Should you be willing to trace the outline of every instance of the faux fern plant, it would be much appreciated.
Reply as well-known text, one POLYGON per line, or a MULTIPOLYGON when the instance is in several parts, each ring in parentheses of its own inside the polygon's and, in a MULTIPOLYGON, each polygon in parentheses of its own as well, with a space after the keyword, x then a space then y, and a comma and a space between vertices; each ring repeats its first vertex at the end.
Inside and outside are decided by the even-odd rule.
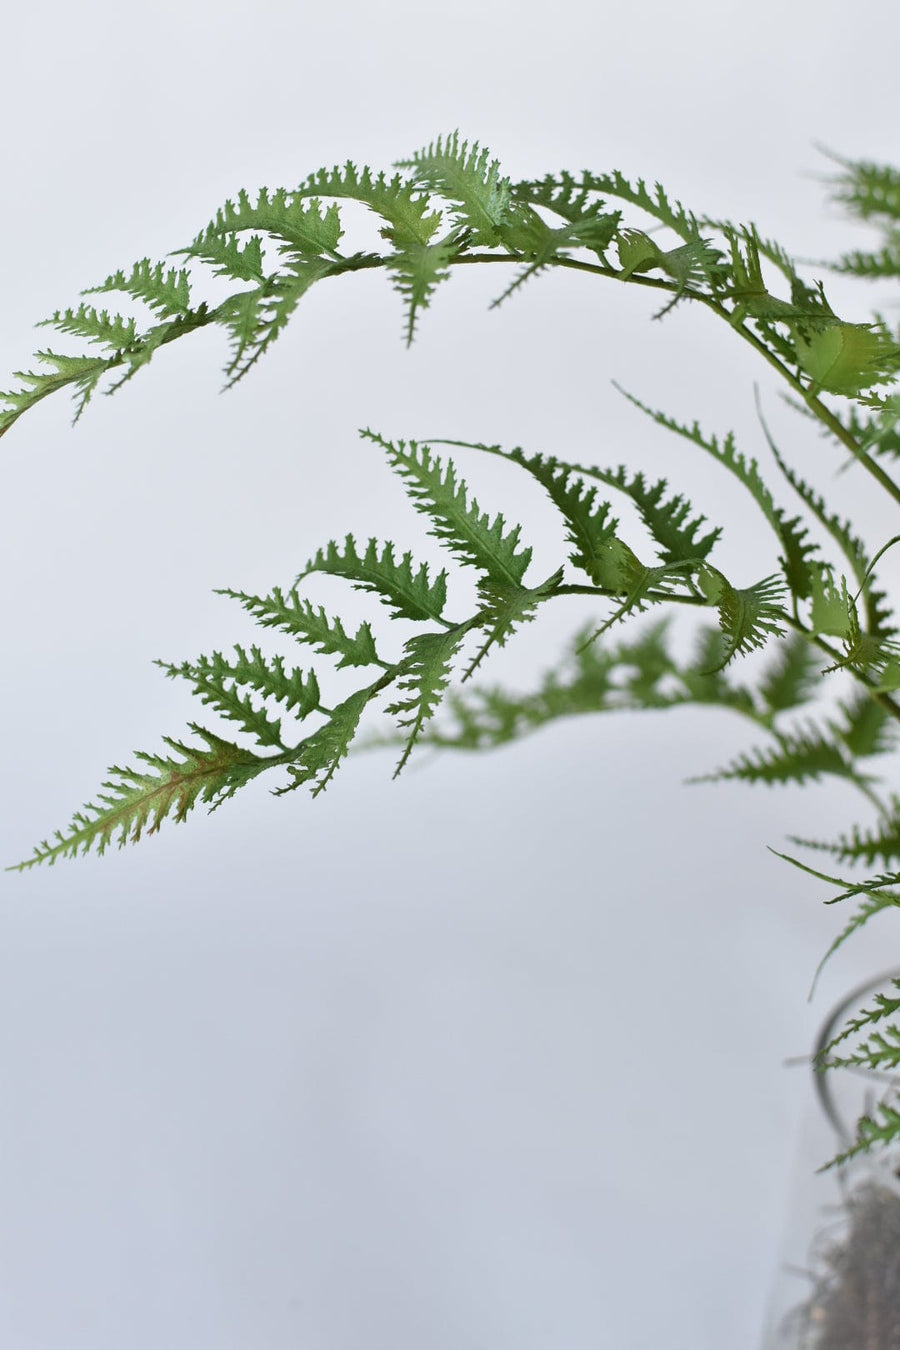
MULTIPOLYGON (((892 604, 873 570, 892 539, 872 547, 792 467, 759 417, 772 461, 766 472, 732 437, 678 422, 629 393, 625 396, 664 430, 691 442, 741 485, 771 532, 771 560, 750 585, 741 585, 715 561, 722 527, 706 521, 679 490, 629 467, 572 464, 561 453, 460 442, 391 441, 372 429, 362 434, 395 474, 447 556, 448 569, 435 572, 399 543, 349 537, 322 543, 291 584, 260 595, 226 591, 263 628, 276 629, 300 645, 297 667, 255 645, 161 666, 221 719, 218 729, 199 723, 131 767, 113 767, 98 796, 18 868, 136 840, 203 803, 214 809, 262 775, 279 795, 304 786, 319 795, 356 744, 396 741, 398 774, 419 745, 473 751, 499 746, 559 718, 607 711, 711 704, 728 708, 752 724, 759 744, 710 776, 771 785, 841 777, 860 790, 873 823, 853 826, 835 842, 805 841, 840 865, 881 869, 869 879, 851 880, 792 858, 857 906, 830 950, 875 915, 900 901, 900 797, 879 792, 871 761, 895 748, 900 717, 900 639, 892 604), (595 598, 600 612, 528 696, 480 683, 483 667, 542 607, 571 594, 595 598), (502 457, 545 491, 559 518, 559 555, 548 574, 536 572, 513 507, 495 515, 483 510, 459 475, 454 450, 502 457), (375 595, 387 611, 384 624, 349 625, 311 601, 305 585, 317 573, 375 595), (850 674, 856 690, 831 717, 802 716, 827 674, 850 674), (694 659, 678 659, 668 627, 675 606, 699 611, 694 659), (640 539, 621 528, 616 503, 634 507, 644 528, 640 539), (474 600, 467 607, 456 593, 458 567, 475 576, 474 600), (741 657, 764 653, 753 678, 741 681, 741 657), (334 670, 348 672, 334 695, 334 670), (623 626, 653 609, 658 617, 623 626)), ((790 401, 899 504, 900 345, 882 315, 863 322, 834 313, 820 280, 807 281, 783 249, 750 226, 695 215, 656 187, 612 173, 561 173, 514 184, 486 151, 452 134, 396 165, 394 177, 352 165, 316 172, 297 188, 238 195, 170 263, 142 260, 87 291, 78 307, 57 311, 45 324, 79 341, 74 351, 40 350, 38 370, 22 372, 0 406, 0 436, 49 393, 70 389, 79 418, 95 391, 119 390, 161 349, 205 326, 221 326, 228 339, 227 386, 241 379, 275 341, 311 286, 348 272, 383 268, 402 301, 407 344, 440 284, 460 265, 501 265, 498 305, 537 275, 559 268, 659 292, 658 318, 697 303, 755 350, 783 382, 790 401), (360 202, 378 217, 384 248, 373 253, 344 247, 340 203, 360 202), (207 269, 230 288, 217 305, 195 297, 207 269)), ((900 171, 840 159, 834 194, 855 216, 881 227, 882 247, 822 265, 860 278, 900 278, 900 171)), ((861 1012, 826 1052, 826 1061, 896 1068, 900 996, 861 1012)), ((900 1139, 900 1111, 889 1103, 861 1121, 851 1154, 900 1139)))

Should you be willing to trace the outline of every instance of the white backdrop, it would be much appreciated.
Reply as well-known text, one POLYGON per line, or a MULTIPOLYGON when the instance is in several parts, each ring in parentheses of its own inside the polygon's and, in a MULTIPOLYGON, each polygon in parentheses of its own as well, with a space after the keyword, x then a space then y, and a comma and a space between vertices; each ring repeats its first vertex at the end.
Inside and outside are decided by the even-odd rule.
MULTIPOLYGON (((20 1350, 755 1350, 784 1228, 805 1079, 781 1061, 804 1050, 830 1002, 852 982, 892 962, 888 922, 836 959, 812 1008, 805 1001, 813 969, 840 921, 820 888, 766 852, 789 832, 827 836, 865 813, 837 787, 782 793, 683 784, 753 741, 722 712, 568 722, 492 757, 440 759, 392 784, 390 755, 350 763, 323 799, 270 799, 265 784, 134 849, 2 879, 0 902, 0 1346, 20 1350)), ((608 381, 763 455, 751 388, 755 379, 783 445, 843 510, 868 509, 873 539, 895 531, 833 451, 781 405, 762 365, 699 310, 650 323, 657 297, 569 275, 535 281, 495 313, 496 276, 469 271, 439 292, 411 352, 401 345, 401 303, 379 274, 317 287, 271 353, 236 390, 219 396, 224 342, 206 333, 168 349, 115 400, 97 399, 73 432, 64 399, 48 400, 3 438, 3 861, 15 862, 97 790, 106 766, 181 730, 201 708, 151 664, 251 639, 252 626, 211 588, 286 585, 319 543, 349 530, 395 538, 422 552, 423 525, 358 427, 396 437, 465 436, 668 473, 711 513, 731 520, 722 563, 747 585, 764 573, 747 551, 765 539, 730 483, 622 400, 608 381)), ((747 219, 800 255, 829 256, 866 235, 825 205, 816 140, 847 156, 898 159, 893 108, 899 22, 894 4, 801 3, 541 6, 465 0, 441 11, 408 4, 162 3, 150 8, 34 1, 4 18, 1 370, 21 368, 48 333, 30 326, 117 267, 182 246, 239 187, 286 186, 347 157, 382 168, 452 128, 489 146, 514 178, 583 166, 658 179, 695 210, 747 219)), ((463 465, 487 505, 521 492, 521 519, 549 561, 557 537, 539 496, 494 463, 463 465)), ((527 685, 584 615, 573 612, 534 626, 493 671, 527 685)), ((860 319, 877 294, 830 282, 836 302, 860 319)))

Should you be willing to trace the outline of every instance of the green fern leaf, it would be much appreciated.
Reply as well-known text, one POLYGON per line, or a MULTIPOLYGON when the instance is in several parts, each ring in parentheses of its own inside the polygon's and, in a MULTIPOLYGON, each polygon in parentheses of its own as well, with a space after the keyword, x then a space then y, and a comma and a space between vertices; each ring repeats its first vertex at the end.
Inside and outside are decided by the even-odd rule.
POLYGON ((877 826, 865 832, 855 824, 850 834, 842 834, 833 842, 816 841, 791 836, 792 841, 805 847, 825 852, 846 863, 864 862, 870 867, 880 860, 886 865, 896 862, 900 864, 900 798, 891 794, 889 814, 879 822, 877 826))
POLYGON ((897 724, 884 705, 865 693, 859 693, 847 702, 840 702, 840 707, 845 719, 844 724, 829 723, 833 731, 844 743, 854 758, 862 758, 885 754, 895 748, 897 737, 897 724))
POLYGON ((233 354, 225 372, 229 377, 227 387, 231 387, 243 378, 282 332, 303 296, 318 281, 340 269, 328 258, 296 256, 290 259, 283 270, 272 277, 262 286, 253 291, 240 293, 219 306, 219 313, 231 335, 233 354))
MULTIPOLYGON (((517 696, 496 688, 475 688, 467 696, 452 692, 445 699, 450 720, 447 725, 428 728, 422 738, 429 745, 468 751, 493 749, 533 732, 557 719, 635 706, 614 679, 619 668, 646 665, 646 683, 651 683, 650 667, 658 665, 656 649, 650 656, 637 654, 651 639, 649 630, 640 644, 624 643, 613 649, 587 644, 587 632, 578 633, 562 669, 547 672, 535 693, 517 696)), ((662 632, 663 624, 654 626, 654 631, 662 632)))
POLYGON ((365 167, 360 171, 349 160, 343 167, 317 171, 295 192, 295 196, 335 197, 359 201, 380 215, 387 224, 381 234, 399 250, 405 250, 419 244, 427 244, 441 224, 441 213, 431 209, 431 198, 421 187, 403 180, 399 174, 388 180, 382 172, 374 178, 370 169, 365 167))
POLYGON ((848 160, 818 145, 821 152, 841 166, 844 172, 832 181, 832 200, 849 208, 852 214, 864 220, 875 220, 900 221, 900 172, 895 168, 863 160, 848 160))
POLYGON ((282 657, 265 658, 258 647, 252 646, 249 654, 239 645, 235 645, 236 660, 229 661, 217 651, 209 658, 202 656, 192 663, 185 662, 178 666, 158 661, 169 677, 177 676, 188 680, 203 702, 214 707, 226 717, 239 723, 262 744, 284 749, 280 720, 271 720, 264 709, 256 707, 248 696, 241 697, 238 687, 247 686, 263 696, 282 702, 301 719, 320 708, 320 694, 315 672, 296 669, 286 672, 282 657))
POLYGON ((97 385, 110 367, 109 361, 101 357, 72 357, 45 350, 36 353, 37 358, 54 369, 52 374, 27 371, 15 371, 15 378, 23 382, 26 388, 0 393, 0 399, 7 406, 0 410, 0 435, 6 432, 23 413, 51 394, 68 385, 73 385, 77 395, 74 421, 77 422, 97 385))
POLYGON ((758 686, 759 692, 770 716, 807 703, 820 679, 819 664, 816 654, 810 643, 800 634, 790 633, 780 645, 775 659, 761 675, 758 686))
POLYGON ((723 531, 718 526, 698 538, 698 533, 706 518, 702 515, 691 517, 692 505, 680 493, 666 500, 667 480, 661 479, 651 484, 646 482, 642 473, 638 472, 631 476, 623 464, 614 471, 574 465, 575 471, 598 479, 624 493, 634 502, 645 525, 657 545, 661 561, 667 564, 703 560, 708 556, 723 531))
POLYGON ((620 219, 621 212, 603 213, 603 202, 591 202, 592 190, 577 182, 571 174, 564 171, 557 177, 548 174, 543 180, 521 182, 512 186, 511 193, 514 201, 524 205, 539 206, 555 213, 570 224, 591 220, 604 221, 604 230, 609 222, 620 219))
POLYGON ((619 229, 617 237, 621 279, 627 280, 636 273, 642 273, 659 268, 676 281, 677 289, 672 298, 653 318, 659 319, 668 313, 685 293, 688 286, 698 288, 717 271, 721 254, 709 241, 698 237, 667 251, 663 250, 644 232, 631 228, 619 229))
MULTIPOLYGON (((262 231, 281 241, 278 251, 291 256, 316 257, 324 253, 336 258, 338 244, 343 234, 338 207, 334 205, 324 210, 317 199, 305 200, 305 194, 278 189, 270 195, 266 188, 261 188, 254 204, 243 190, 235 203, 227 201, 215 218, 184 252, 191 256, 205 257, 204 251, 217 236, 227 239, 244 230, 262 231)), ((256 264, 258 274, 260 257, 251 240, 248 250, 235 255, 233 259, 246 272, 248 265, 256 264)), ((223 261, 220 255, 211 259, 221 266, 223 261)))
POLYGON ((736 588, 717 570, 706 564, 697 576, 697 584, 710 602, 718 607, 719 621, 727 643, 723 666, 739 654, 745 654, 765 646, 771 636, 783 636, 784 611, 778 603, 783 593, 783 582, 775 576, 768 577, 748 588, 736 588))
POLYGON ((401 674, 397 682, 397 690, 403 695, 389 706, 386 711, 398 717, 400 726, 408 731, 405 747, 394 773, 395 777, 402 771, 425 725, 437 709, 449 683, 452 662, 466 634, 467 626, 461 625, 444 632, 433 632, 416 635, 405 644, 405 658, 400 667, 401 674))
POLYGON ((433 244, 414 243, 387 259, 387 267, 394 280, 395 289, 399 292, 405 302, 407 315, 406 332, 406 345, 411 346, 419 311, 429 307, 432 294, 439 284, 450 276, 449 266, 454 253, 452 243, 446 240, 433 244))
POLYGON ((641 178, 633 184, 616 170, 606 174, 598 174, 585 171, 579 181, 574 185, 577 190, 599 193, 625 201, 642 209, 689 243, 695 242, 699 236, 699 219, 677 202, 671 203, 661 183, 656 182, 652 195, 641 178))
POLYGON ((164 819, 171 816, 176 823, 182 822, 198 802, 210 802, 212 810, 273 763, 221 738, 193 722, 190 729, 206 743, 206 750, 167 737, 162 739, 180 758, 138 752, 137 758, 148 766, 147 770, 111 767, 112 779, 102 784, 108 791, 99 794, 98 803, 90 803, 75 815, 66 833, 56 831, 55 844, 45 841, 35 849, 33 856, 10 870, 22 871, 43 862, 54 863, 59 857, 74 857, 96 848, 101 855, 111 843, 137 842, 144 833, 155 834, 164 819))
POLYGON ((876 1032, 854 1051, 849 1054, 836 1056, 832 1055, 822 1061, 822 1068, 857 1067, 876 1073, 889 1073, 900 1067, 900 1027, 888 1026, 882 1031, 876 1032))
POLYGON ((747 460, 744 455, 736 450, 732 433, 728 433, 721 444, 715 436, 705 437, 697 421, 689 428, 664 414, 648 407, 613 381, 614 387, 635 406, 656 422, 702 448, 733 474, 750 493, 773 530, 784 551, 779 560, 791 592, 802 599, 810 595, 811 573, 810 559, 817 547, 808 540, 806 527, 798 517, 790 518, 776 505, 768 488, 762 480, 755 459, 747 460))
POLYGON ((305 784, 310 784, 313 798, 325 790, 345 757, 356 734, 361 717, 367 705, 381 690, 393 674, 393 668, 389 676, 383 677, 370 686, 356 692, 332 710, 326 722, 294 749, 287 770, 292 780, 290 784, 275 790, 275 795, 283 795, 305 784))
POLYGON ((351 535, 347 535, 342 548, 332 541, 319 551, 297 578, 295 585, 311 573, 320 572, 349 579, 357 589, 376 593, 396 617, 417 621, 442 620, 446 597, 447 572, 443 570, 431 582, 427 565, 421 564, 414 572, 412 555, 407 551, 398 562, 394 555, 394 546, 389 542, 379 547, 377 539, 369 539, 363 555, 359 554, 355 541, 351 535))
POLYGON ((270 719, 264 708, 254 706, 252 698, 239 694, 236 684, 224 682, 232 672, 221 653, 214 652, 212 658, 201 657, 195 664, 185 662, 178 666, 157 662, 170 677, 180 676, 193 684, 193 691, 205 705, 214 707, 224 718, 236 722, 262 746, 284 749, 280 720, 270 719))
POLYGON ((440 539, 459 560, 484 572, 487 578, 502 585, 519 586, 530 561, 531 548, 519 549, 520 525, 508 529, 501 514, 492 519, 480 511, 477 501, 468 504, 466 484, 457 478, 455 466, 451 460, 445 466, 428 448, 413 441, 393 443, 366 428, 361 434, 384 449, 391 465, 401 477, 414 506, 433 520, 432 535, 440 539))
POLYGON ((187 270, 166 269, 164 262, 152 264, 147 257, 135 263, 129 275, 120 270, 111 275, 100 285, 86 289, 82 294, 86 295, 111 292, 124 292, 145 303, 155 312, 165 318, 178 318, 190 313, 190 284, 187 270))
POLYGON ((836 261, 826 264, 830 269, 837 273, 851 275, 870 280, 895 279, 900 275, 900 238, 875 251, 853 250, 841 254, 836 261))
POLYGON ((515 630, 525 623, 533 620, 538 604, 551 596, 562 582, 562 568, 541 585, 532 589, 515 586, 502 585, 489 581, 480 582, 478 588, 479 597, 483 607, 477 617, 477 624, 486 634, 484 642, 466 669, 462 680, 468 680, 494 646, 503 647, 515 630))
POLYGON ((527 207, 527 214, 523 214, 520 207, 520 213, 513 225, 508 225, 504 231, 504 240, 531 260, 516 275, 510 284, 491 304, 491 308, 496 308, 533 276, 544 270, 557 261, 571 257, 573 250, 586 249, 603 258, 619 224, 619 213, 603 213, 594 208, 563 226, 555 229, 548 227, 533 210, 527 207))
POLYGON ((253 235, 243 246, 235 233, 223 234, 218 222, 214 221, 194 239, 191 245, 184 249, 176 250, 175 254, 195 258, 210 265, 215 276, 225 276, 237 281, 250 281, 261 284, 266 280, 263 268, 262 241, 260 235, 253 235))
POLYGON ((501 241, 502 229, 510 214, 511 192, 509 178, 501 177, 499 162, 490 160, 489 151, 459 140, 458 131, 438 139, 408 159, 398 161, 396 167, 410 171, 416 183, 439 193, 453 204, 455 223, 470 233, 471 242, 493 247, 501 241))
POLYGON ((672 705, 685 703, 726 707, 758 719, 753 698, 749 690, 740 685, 733 684, 723 673, 727 658, 727 647, 725 635, 719 626, 701 628, 697 635, 694 658, 688 666, 679 666, 671 661, 671 671, 676 675, 680 689, 669 697, 672 705))
MULTIPOLYGON (((873 1007, 862 1009, 858 1015, 850 1019, 841 1030, 823 1049, 820 1056, 820 1061, 832 1061, 834 1050, 853 1036, 857 1036, 883 1021, 888 1017, 896 1016, 900 1011, 900 997, 895 997, 879 992, 873 996, 873 1007)), ((892 980, 894 988, 900 990, 900 981, 892 980)))
POLYGON ((322 607, 316 608, 308 601, 300 599, 295 589, 285 595, 280 588, 274 588, 267 597, 259 597, 228 589, 222 589, 215 592, 237 600, 263 627, 272 627, 289 634, 300 642, 310 644, 317 652, 340 657, 336 668, 377 664, 388 670, 393 668, 378 657, 369 623, 363 622, 352 636, 345 631, 340 619, 327 617, 322 607))
POLYGON ((775 733, 776 745, 742 754, 728 766, 713 773, 688 780, 692 782, 711 782, 734 780, 771 785, 817 781, 824 776, 836 776, 854 781, 858 779, 851 762, 838 745, 813 726, 807 731, 797 730, 790 733, 775 733))
POLYGON ((736 303, 732 323, 739 324, 748 314, 757 320, 781 322, 803 327, 804 332, 811 325, 830 325, 838 322, 824 296, 824 292, 810 290, 797 275, 783 254, 774 253, 775 260, 790 277, 793 298, 789 302, 772 295, 767 289, 761 266, 761 243, 754 226, 736 229, 726 223, 724 231, 731 253, 730 280, 723 294, 736 303))
MULTIPOLYGON (((869 574, 870 559, 861 540, 853 534, 849 521, 842 521, 836 514, 829 512, 824 499, 805 483, 783 459, 758 408, 761 425, 775 460, 785 478, 810 511, 833 538, 849 563, 858 585, 863 588, 863 603, 867 625, 872 634, 881 637, 889 637, 898 631, 891 623, 892 614, 883 592, 875 586, 874 578, 869 574)), ((811 592, 809 588, 799 598, 808 598, 811 592)))
POLYGON ((573 476, 584 471, 537 453, 528 456, 518 446, 509 452, 498 446, 458 441, 436 441, 435 444, 447 444, 476 449, 507 459, 525 469, 542 485, 566 522, 566 535, 574 550, 570 555, 571 562, 596 580, 600 560, 606 558, 606 546, 614 539, 618 521, 609 515, 610 503, 598 500, 596 489, 587 487, 581 479, 573 476))
POLYGON ((854 1157, 867 1153, 877 1144, 887 1147, 900 1138, 900 1112, 883 1101, 875 1106, 869 1114, 865 1115, 858 1121, 856 1138, 852 1146, 833 1159, 827 1164, 827 1168, 842 1165, 854 1157))
MULTIPOLYGON (((877 892, 863 898, 856 911, 840 933, 831 944, 817 967, 810 993, 810 999, 814 992, 820 976, 827 962, 852 934, 858 931, 873 917, 884 910, 900 906, 900 897, 884 892, 877 892)), ((803 842, 795 839, 794 842, 803 842)))
POLYGON ((82 304, 75 310, 56 311, 51 318, 40 322, 37 326, 53 326, 59 330, 100 344, 115 352, 132 345, 137 337, 135 319, 109 314, 107 310, 98 311, 93 307, 82 304))

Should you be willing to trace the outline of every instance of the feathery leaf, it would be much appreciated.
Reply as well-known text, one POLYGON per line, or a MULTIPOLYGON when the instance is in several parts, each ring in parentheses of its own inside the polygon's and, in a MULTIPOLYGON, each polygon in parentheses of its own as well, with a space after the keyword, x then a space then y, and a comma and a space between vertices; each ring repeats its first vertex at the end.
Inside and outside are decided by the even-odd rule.
POLYGON ((393 443, 366 428, 361 434, 384 449, 391 465, 401 477, 414 506, 433 520, 433 527, 430 533, 442 541, 461 562, 474 566, 484 572, 488 578, 502 585, 519 585, 531 559, 531 548, 519 549, 520 525, 507 530, 506 523, 500 514, 492 520, 479 509, 477 501, 468 502, 466 484, 457 477, 455 465, 450 460, 445 467, 429 448, 414 441, 393 443))
POLYGON ((394 773, 395 777, 402 771, 425 725, 437 709, 449 683, 452 662, 466 635, 466 625, 461 625, 443 632, 432 632, 416 635, 405 644, 405 657, 401 664, 397 687, 402 696, 390 705, 386 711, 398 717, 400 726, 408 731, 405 747, 394 773))
POLYGON ((501 177, 499 162, 490 160, 489 151, 459 140, 458 131, 444 138, 440 137, 410 158, 398 161, 395 166, 410 171, 417 183, 439 193, 453 204, 456 223, 471 233, 471 242, 494 246, 500 242, 503 226, 510 214, 511 192, 509 178, 501 177))
POLYGON ((148 766, 148 770, 110 767, 111 779, 102 785, 109 791, 100 793, 97 803, 90 803, 75 814, 67 832, 55 832, 55 843, 45 841, 35 849, 33 856, 10 870, 24 870, 43 862, 53 863, 60 857, 74 857, 95 847, 101 855, 111 843, 137 842, 143 833, 154 834, 169 815, 179 824, 198 802, 212 802, 212 810, 273 763, 221 738, 193 722, 190 729, 206 743, 206 750, 166 737, 162 739, 180 758, 139 752, 136 757, 148 766))
POLYGON ((157 662, 171 678, 180 677, 189 681, 202 701, 220 711, 224 717, 237 722, 262 745, 284 748, 280 720, 270 720, 264 708, 255 706, 251 698, 238 693, 238 687, 246 686, 265 697, 281 702, 300 719, 319 708, 320 694, 315 672, 296 669, 286 672, 282 657, 265 658, 257 646, 251 647, 249 654, 239 645, 235 645, 236 660, 228 661, 221 653, 213 652, 211 659, 201 655, 195 662, 184 662, 177 666, 163 661, 157 662))
POLYGON ((297 577, 295 586, 308 575, 318 572, 349 579, 356 589, 375 592, 395 616, 416 621, 441 620, 446 600, 447 571, 441 570, 432 583, 426 564, 421 564, 414 572, 411 552, 405 553, 398 562, 395 558, 393 543, 387 542, 379 548, 377 539, 370 538, 361 557, 353 536, 347 535, 342 548, 332 541, 318 552, 297 577))
POLYGON ((216 592, 237 600, 262 626, 276 628, 291 635, 300 642, 309 644, 320 653, 339 656, 337 668, 378 664, 390 670, 388 663, 382 661, 377 654, 370 626, 364 621, 353 636, 346 632, 340 619, 327 617, 322 606, 317 609, 307 600, 301 600, 294 588, 285 595, 277 586, 265 597, 259 597, 228 589, 221 589, 216 592))
POLYGON ((784 551, 779 559, 791 592, 803 599, 809 595, 811 569, 809 560, 817 548, 808 540, 806 527, 798 517, 790 518, 776 505, 770 491, 761 478, 755 458, 748 461, 735 447, 733 435, 729 432, 721 444, 715 436, 705 437, 697 421, 690 428, 663 413, 650 408, 613 381, 614 387, 635 406, 660 425, 691 441, 709 453, 741 482, 751 495, 775 533, 784 551))

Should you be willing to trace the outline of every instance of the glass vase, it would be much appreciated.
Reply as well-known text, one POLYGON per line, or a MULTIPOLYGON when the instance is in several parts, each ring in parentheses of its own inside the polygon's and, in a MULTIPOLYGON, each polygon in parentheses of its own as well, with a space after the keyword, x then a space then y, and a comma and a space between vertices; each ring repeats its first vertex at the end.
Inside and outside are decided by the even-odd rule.
POLYGON ((834 1009, 819 1033, 812 1058, 813 1107, 803 1124, 800 1164, 789 1227, 770 1309, 763 1350, 900 1350, 900 1144, 882 1147, 819 1171, 825 1163, 849 1149, 856 1137, 856 1121, 882 1100, 896 1103, 900 1082, 900 1070, 891 1074, 856 1068, 834 1068, 823 1074, 814 1068, 819 1054, 843 1028, 849 1018, 881 991, 896 997, 900 971, 893 971, 856 989, 834 1009))

